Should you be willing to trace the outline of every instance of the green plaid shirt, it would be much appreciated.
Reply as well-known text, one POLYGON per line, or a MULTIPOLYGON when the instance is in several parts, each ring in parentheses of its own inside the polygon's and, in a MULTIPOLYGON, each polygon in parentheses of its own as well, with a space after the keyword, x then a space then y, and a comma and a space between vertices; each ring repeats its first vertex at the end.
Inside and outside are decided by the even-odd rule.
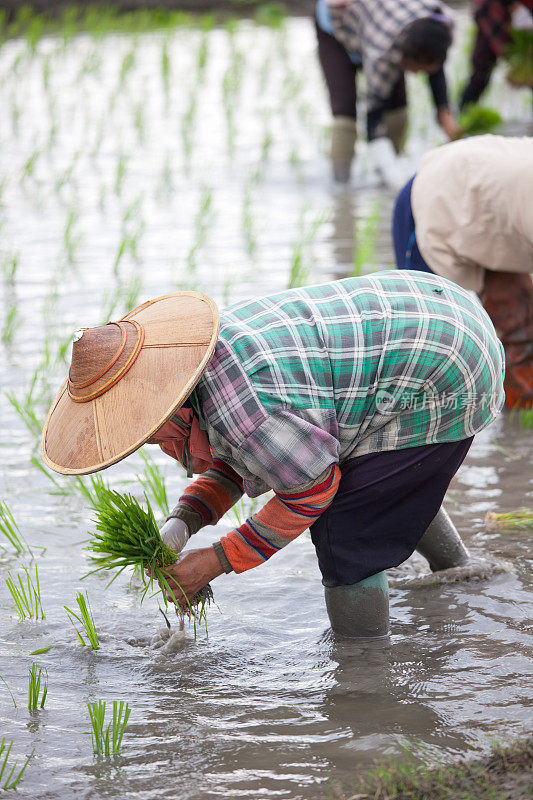
POLYGON ((443 278, 411 271, 387 272, 284 292, 264 298, 240 302, 222 311, 219 337, 213 358, 197 386, 214 454, 231 465, 245 479, 245 491, 253 497, 271 488, 280 492, 316 480, 331 464, 369 453, 465 439, 485 428, 503 407, 504 354, 490 319, 475 296, 443 278))

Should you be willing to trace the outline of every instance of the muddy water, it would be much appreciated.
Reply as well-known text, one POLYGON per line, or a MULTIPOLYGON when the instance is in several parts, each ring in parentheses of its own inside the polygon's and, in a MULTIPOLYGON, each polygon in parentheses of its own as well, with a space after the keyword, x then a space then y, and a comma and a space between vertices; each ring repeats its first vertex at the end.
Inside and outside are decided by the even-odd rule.
MULTIPOLYGON (((179 287, 204 289, 222 304, 250 295, 348 275, 360 262, 364 271, 392 264, 389 222, 393 197, 379 187, 367 164, 364 141, 360 143, 353 184, 345 190, 331 185, 324 153, 329 116, 315 57, 312 27, 307 20, 292 20, 279 32, 244 23, 228 30, 196 31, 41 40, 32 53, 23 41, 8 42, 0 51, 0 260, 2 264, 1 487, 22 532, 37 552, 45 617, 41 622, 17 621, 3 580, 0 586, 0 673, 15 696, 17 708, 0 681, 0 727, 19 758, 35 750, 18 794, 30 798, 172 797, 189 798, 320 798, 328 795, 331 776, 347 785, 354 771, 404 747, 439 758, 487 748, 494 738, 521 734, 528 723, 531 641, 526 622, 531 601, 530 554, 526 533, 487 534, 482 527, 485 513, 532 505, 531 435, 504 416, 478 438, 449 492, 447 506, 472 551, 506 568, 484 581, 417 588, 396 588, 393 582, 425 573, 425 563, 416 556, 392 574, 390 644, 365 647, 330 636, 313 546, 306 534, 258 571, 218 579, 214 586, 217 606, 209 613, 209 638, 189 632, 166 654, 149 645, 163 621, 154 598, 140 607, 138 586, 124 577, 107 589, 103 576, 79 581, 89 568, 84 549, 91 513, 72 481, 58 479, 57 487, 31 463, 38 441, 6 398, 5 389, 21 404, 36 376, 30 408, 39 420, 65 370, 62 348, 76 326, 98 324, 138 302, 179 287), (122 757, 93 759, 86 702, 98 699, 127 699, 132 709, 122 757), (98 653, 79 647, 65 613, 80 589, 88 591, 101 641, 98 653), (33 659, 49 670, 47 708, 30 714, 25 708, 26 674, 33 659), (48 653, 30 658, 31 651, 48 646, 48 653)), ((405 168, 408 175, 425 149, 441 141, 424 87, 411 81, 412 121, 405 168)), ((501 108, 509 129, 526 131, 529 96, 508 90, 498 70, 487 101, 501 108)), ((135 455, 104 473, 113 486, 141 493, 135 478, 145 467, 135 455)), ((458 12, 458 40, 449 69, 453 85, 464 74, 466 16, 458 12)), ((165 474, 169 499, 174 503, 187 481, 165 457, 149 447, 165 474)), ((194 538, 203 547, 233 526, 229 518, 194 538)), ((6 553, 0 559, 3 574, 31 562, 6 553)))

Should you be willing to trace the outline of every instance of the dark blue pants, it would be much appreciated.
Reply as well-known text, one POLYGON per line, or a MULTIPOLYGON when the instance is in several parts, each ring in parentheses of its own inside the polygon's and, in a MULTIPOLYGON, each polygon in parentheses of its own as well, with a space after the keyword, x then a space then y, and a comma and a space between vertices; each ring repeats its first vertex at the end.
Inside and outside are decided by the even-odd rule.
POLYGON ((435 444, 364 455, 341 464, 341 478, 338 491, 331 505, 310 528, 325 586, 353 584, 390 567, 398 566, 412 554, 421 538, 439 510, 451 479, 463 461, 473 441, 472 437, 458 442, 435 444))
POLYGON ((395 204, 393 215, 392 232, 397 269, 410 269, 432 273, 431 269, 424 260, 418 248, 415 231, 415 224, 412 212, 411 201, 411 192, 414 175, 398 194, 395 204))

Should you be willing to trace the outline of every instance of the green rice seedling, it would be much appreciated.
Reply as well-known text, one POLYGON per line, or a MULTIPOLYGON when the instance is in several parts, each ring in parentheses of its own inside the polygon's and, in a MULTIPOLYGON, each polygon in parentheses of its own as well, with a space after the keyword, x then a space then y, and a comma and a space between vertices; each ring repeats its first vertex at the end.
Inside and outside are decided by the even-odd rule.
POLYGON ((275 2, 268 2, 262 4, 257 10, 254 16, 255 22, 259 25, 265 26, 277 30, 283 29, 287 16, 285 8, 282 4, 275 2))
POLYGON ((100 491, 108 491, 109 487, 104 481, 100 473, 96 473, 89 476, 89 487, 80 476, 76 476, 74 483, 76 488, 84 498, 91 506, 95 507, 98 502, 98 498, 100 491))
POLYGON ((14 254, 5 256, 2 262, 2 273, 5 281, 10 284, 14 284, 15 277, 19 264, 20 257, 18 253, 14 254))
POLYGON ((22 183, 31 177, 34 173, 36 164, 41 152, 37 150, 32 153, 24 163, 22 170, 21 177, 21 183, 22 183))
POLYGON ((171 64, 169 50, 169 41, 167 37, 163 41, 161 51, 161 72, 165 93, 168 94, 170 87, 171 64))
POLYGON ((523 509, 512 512, 505 513, 487 512, 485 519, 485 527, 487 531, 496 532, 529 530, 533 529, 533 509, 523 509))
POLYGON ((27 758, 21 770, 16 774, 17 761, 8 773, 8 761, 13 744, 13 740, 8 744, 6 739, 2 738, 0 745, 0 789, 5 791, 15 789, 22 778, 27 766, 33 755, 33 751, 27 758))
POLYGON ((199 204, 194 223, 193 242, 186 259, 189 270, 194 272, 196 268, 196 254, 204 245, 206 241, 208 232, 214 217, 212 207, 212 193, 209 188, 203 187, 201 192, 199 204))
POLYGON ((24 577, 19 574, 14 579, 8 570, 8 578, 5 579, 6 585, 14 601, 15 607, 20 619, 43 619, 45 615, 42 605, 37 564, 35 566, 35 583, 32 578, 27 568, 23 567, 25 575, 24 577))
POLYGON ((44 419, 38 418, 36 410, 38 404, 44 407, 49 407, 51 401, 50 392, 50 385, 48 380, 50 360, 50 353, 45 351, 45 357, 35 370, 28 388, 22 399, 18 399, 13 392, 6 392, 5 396, 32 435, 40 439, 44 419))
POLYGON ((296 242, 292 254, 289 275, 288 288, 293 288, 304 285, 308 281, 309 275, 309 266, 306 262, 306 252, 313 243, 320 228, 327 218, 323 213, 318 214, 311 222, 306 230, 304 226, 305 208, 300 219, 301 236, 300 240, 296 242))
POLYGON ((363 274, 363 269, 369 265, 374 266, 376 263, 376 243, 381 214, 381 200, 377 199, 375 202, 368 216, 362 225, 360 220, 356 220, 354 224, 354 251, 352 276, 357 277, 363 274))
POLYGON ((15 698, 3 676, 0 675, 0 680, 3 682, 7 689, 11 697, 13 704, 16 709, 17 705, 15 698))
POLYGON ((180 126, 183 151, 186 165, 189 165, 192 150, 194 123, 198 99, 198 94, 197 87, 193 87, 190 93, 186 110, 181 119, 181 126, 180 126))
POLYGON ((124 155, 120 154, 118 159, 117 164, 115 179, 115 194, 120 195, 122 191, 123 185, 127 170, 126 159, 124 155))
POLYGON ((128 74, 132 69, 134 65, 135 61, 135 48, 132 48, 124 57, 120 68, 119 79, 119 86, 122 88, 124 85, 126 78, 128 74))
POLYGON ((477 105, 472 103, 467 105, 460 114, 458 120, 458 124, 462 132, 462 136, 473 136, 490 133, 494 133, 502 124, 503 120, 499 112, 491 108, 477 105))
MULTIPOLYGON (((14 549, 18 556, 27 551, 33 557, 33 552, 22 536, 11 511, 6 502, 0 502, 0 532, 14 549)), ((0 549, 5 550, 3 544, 0 544, 0 549)))
POLYGON ((146 139, 146 128, 144 114, 145 102, 144 98, 135 105, 134 112, 134 126, 137 133, 139 143, 143 145, 146 139))
POLYGON ((510 84, 519 87, 533 87, 533 37, 530 30, 521 30, 515 29, 511 31, 511 41, 506 45, 505 56, 508 66, 506 77, 510 84))
POLYGON ((77 593, 76 600, 79 608, 80 616, 66 606, 64 607, 74 628, 81 646, 85 646, 86 644, 84 639, 76 626, 75 620, 82 626, 93 650, 97 650, 99 645, 98 637, 87 594, 77 593))
POLYGON ((519 426, 525 429, 533 429, 533 408, 525 409, 527 408, 521 408, 518 412, 519 426))
POLYGON ((41 667, 37 668, 37 664, 33 661, 29 670, 28 693, 28 708, 31 710, 37 710, 39 706, 44 708, 48 690, 48 675, 46 669, 41 667), (41 694, 41 679, 43 685, 41 694))
POLYGON ((253 256, 257 247, 257 243, 254 232, 254 219, 252 205, 252 191, 251 182, 247 181, 244 186, 244 191, 242 205, 242 228, 246 251, 249 256, 253 256))
POLYGON ((31 53, 34 54, 36 50, 37 46, 43 35, 44 29, 44 19, 41 15, 37 14, 32 16, 26 31, 26 40, 31 53))
POLYGON ((35 437, 40 437, 42 429, 41 421, 36 414, 33 405, 33 401, 31 397, 25 396, 21 403, 12 392, 6 392, 5 395, 9 402, 28 429, 35 437))
POLYGON ((12 303, 9 307, 5 316, 1 334, 1 340, 5 346, 9 346, 12 342, 16 332, 22 323, 22 319, 16 303, 12 303))
POLYGON ((43 654, 48 652, 52 649, 52 645, 41 648, 39 648, 29 654, 31 656, 43 654))
MULTIPOLYGON (((166 568, 177 561, 178 557, 162 540, 150 503, 146 499, 147 511, 129 494, 122 495, 115 491, 102 488, 97 491, 96 502, 93 507, 96 515, 96 529, 89 544, 90 558, 96 568, 89 574, 104 570, 117 570, 112 582, 128 567, 138 568, 144 587, 141 597, 141 602, 156 580, 160 587, 154 594, 162 592, 165 605, 167 607, 167 595, 176 598, 168 582, 169 575, 166 568)), ((196 621, 201 617, 205 618, 205 607, 212 597, 212 588, 208 585, 197 594, 188 605, 189 614, 193 616, 196 630, 196 621)), ((176 612, 181 613, 180 608, 176 604, 176 612)))
POLYGON ((67 220, 63 236, 63 242, 68 261, 71 265, 75 259, 75 253, 81 241, 81 235, 75 233, 74 229, 79 219, 79 212, 75 209, 71 209, 68 213, 67 220))
POLYGON ((509 418, 511 422, 517 416, 519 427, 526 429, 530 429, 533 428, 533 407, 527 408, 519 408, 515 406, 511 411, 509 418))
POLYGON ((119 754, 124 734, 131 712, 128 703, 113 701, 113 719, 105 728, 105 715, 106 705, 105 701, 99 701, 87 704, 92 728, 92 741, 94 754, 107 756, 119 754))
POLYGON ((21 113, 21 105, 17 101, 16 97, 11 97, 11 104, 10 108, 11 112, 11 120, 12 130, 13 134, 18 135, 19 131, 19 124, 21 113))
POLYGON ((159 467, 148 454, 140 449, 139 453, 145 464, 144 470, 144 474, 139 476, 139 480, 146 492, 150 494, 158 507, 164 516, 168 515, 169 511, 168 499, 163 475, 159 467))

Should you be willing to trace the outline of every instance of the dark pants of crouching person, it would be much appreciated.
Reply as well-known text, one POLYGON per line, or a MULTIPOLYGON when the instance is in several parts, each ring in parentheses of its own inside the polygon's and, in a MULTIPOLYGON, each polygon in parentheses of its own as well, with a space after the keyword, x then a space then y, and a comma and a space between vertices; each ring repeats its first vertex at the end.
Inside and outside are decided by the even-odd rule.
MULTIPOLYGON (((391 452, 373 453, 349 460, 344 465, 338 491, 332 504, 311 527, 312 540, 316 549, 330 613, 341 621, 346 619, 346 627, 353 636, 354 625, 364 626, 360 635, 385 635, 388 630, 386 569, 400 565, 414 552, 432 522, 436 518, 451 480, 463 461, 473 441, 471 437, 458 442, 420 446, 391 452), (346 607, 351 605, 359 616, 359 623, 346 617, 346 607), (343 614, 335 614, 335 604, 343 605, 343 614), (347 587, 357 598, 346 597, 347 587), (368 612, 368 606, 375 606, 375 614, 368 612)), ((431 554, 424 552, 434 569, 459 565, 467 560, 468 555, 458 536, 453 535, 448 544, 454 551, 448 554, 449 560, 439 563, 431 563, 431 554)), ((438 519, 440 526, 451 523, 438 519)))

